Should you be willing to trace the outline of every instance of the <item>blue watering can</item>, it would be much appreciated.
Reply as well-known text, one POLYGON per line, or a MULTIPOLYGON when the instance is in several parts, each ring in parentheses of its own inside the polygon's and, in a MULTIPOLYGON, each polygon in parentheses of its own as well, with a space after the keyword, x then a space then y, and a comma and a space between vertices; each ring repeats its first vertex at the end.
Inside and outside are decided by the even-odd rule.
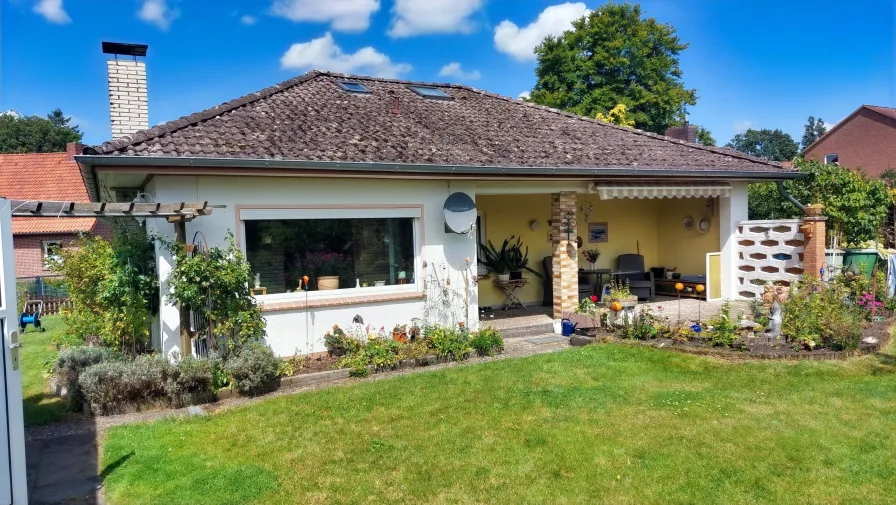
POLYGON ((561 320, 562 330, 562 335, 568 337, 575 333, 576 328, 579 323, 573 323, 569 318, 565 318, 561 320))

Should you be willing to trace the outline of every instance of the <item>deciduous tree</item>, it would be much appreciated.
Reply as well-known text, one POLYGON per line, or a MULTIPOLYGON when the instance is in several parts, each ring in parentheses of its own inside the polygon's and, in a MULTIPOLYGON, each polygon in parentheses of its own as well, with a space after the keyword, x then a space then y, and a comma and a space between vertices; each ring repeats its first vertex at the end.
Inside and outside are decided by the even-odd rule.
POLYGON ((819 118, 816 120, 813 116, 809 116, 806 124, 804 128, 804 132, 801 141, 802 149, 805 149, 819 138, 826 133, 827 127, 823 120, 819 118))
POLYGON ((685 106, 696 104, 696 91, 684 87, 678 56, 689 45, 681 42, 674 27, 643 16, 639 5, 606 3, 571 24, 570 30, 557 37, 547 36, 535 50, 538 61, 536 71, 537 81, 532 91, 530 101, 590 117, 609 110, 620 103, 625 105, 637 128, 662 134, 670 126, 682 121, 685 106))
POLYGON ((799 146, 790 135, 778 129, 773 130, 767 129, 756 130, 748 129, 745 133, 736 134, 726 146, 751 155, 774 161, 790 161, 799 153, 799 146))
POLYGON ((9 113, 0 114, 0 153, 57 152, 64 151, 67 143, 81 141, 82 135, 77 126, 70 126, 71 117, 65 117, 61 110, 57 108, 45 118, 34 116, 25 116, 9 113))

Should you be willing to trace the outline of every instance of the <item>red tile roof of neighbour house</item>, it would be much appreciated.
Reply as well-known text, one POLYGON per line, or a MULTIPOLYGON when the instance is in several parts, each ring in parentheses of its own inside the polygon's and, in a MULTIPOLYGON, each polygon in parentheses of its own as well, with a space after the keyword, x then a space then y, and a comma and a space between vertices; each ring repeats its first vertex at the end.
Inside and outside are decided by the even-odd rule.
POLYGON ((729 149, 703 146, 604 122, 454 84, 430 84, 314 71, 212 108, 99 146, 98 153, 126 157, 224 158, 482 167, 658 169, 669 170, 792 173, 791 169, 729 149), (449 100, 424 97, 409 88, 414 85, 434 87, 450 96, 449 100), (370 93, 352 93, 339 86, 340 81, 357 82, 368 89, 370 93))
MULTIPOLYGON (((10 199, 25 200, 43 200, 89 202, 88 192, 77 164, 65 152, 53 153, 0 154, 0 196, 10 199)), ((13 220, 13 234, 26 234, 76 233, 93 231, 99 220, 92 218, 45 218, 17 217, 13 220)))

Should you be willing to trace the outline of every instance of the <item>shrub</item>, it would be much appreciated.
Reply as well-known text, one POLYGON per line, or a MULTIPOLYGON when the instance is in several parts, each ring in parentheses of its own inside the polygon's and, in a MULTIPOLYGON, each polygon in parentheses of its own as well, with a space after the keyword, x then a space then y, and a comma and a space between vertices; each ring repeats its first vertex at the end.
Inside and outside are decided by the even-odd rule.
POLYGON ((737 338, 737 328, 731 316, 731 306, 729 301, 725 300, 722 306, 718 317, 710 320, 708 323, 712 328, 708 335, 711 340, 713 346, 731 346, 737 338))
POLYGON ((399 349, 398 357, 399 361, 409 359, 411 359, 417 362, 431 353, 427 339, 419 338, 410 343, 402 346, 399 349))
POLYGON ((346 368, 350 369, 349 374, 352 377, 368 377, 369 371, 367 367, 369 363, 368 357, 363 352, 356 352, 356 353, 345 356, 339 361, 337 366, 340 368, 346 368))
POLYGON ((69 406, 72 410, 78 411, 82 409, 84 396, 80 382, 80 375, 88 368, 99 363, 124 360, 124 356, 114 350, 100 347, 76 346, 62 350, 52 366, 52 370, 60 384, 67 387, 69 406))
POLYGON ((390 338, 376 339, 368 341, 361 352, 367 357, 368 363, 374 365, 377 369, 394 367, 398 361, 398 356, 402 345, 390 338))
POLYGON ((220 367, 220 362, 214 359, 196 359, 190 355, 179 360, 171 368, 165 386, 165 391, 169 401, 174 407, 181 407, 185 405, 208 402, 214 398, 214 380, 216 368, 220 367))
POLYGON ((484 328, 479 331, 474 333, 469 343, 472 348, 480 355, 485 356, 492 356, 497 352, 503 352, 504 342, 498 330, 491 328, 484 328))
POLYGON ((129 390, 128 400, 138 404, 142 402, 162 399, 166 398, 166 384, 173 367, 165 357, 157 354, 142 355, 127 364, 127 372, 124 378, 129 390))
POLYGON ((472 350, 465 332, 453 328, 438 326, 433 326, 425 329, 425 336, 431 349, 439 356, 454 359, 459 361, 465 359, 472 350))
POLYGON ((78 380, 85 399, 88 403, 97 407, 104 414, 111 414, 119 411, 123 405, 127 403, 131 394, 130 385, 127 379, 130 369, 127 362, 120 361, 110 361, 99 363, 91 366, 82 372, 78 380))
POLYGON ((844 284, 832 283, 825 288, 817 279, 807 276, 791 289, 790 296, 783 306, 782 333, 800 347, 813 348, 819 344, 823 347, 838 350, 855 349, 859 344, 864 326, 865 311, 849 299, 851 292, 844 284))
POLYGON ((324 343, 329 352, 334 356, 338 357, 353 354, 359 351, 362 346, 361 340, 348 334, 337 325, 334 325, 331 331, 327 331, 324 336, 324 343))
POLYGON ((280 360, 268 346, 259 342, 252 342, 242 347, 239 352, 226 363, 226 368, 230 375, 233 387, 239 394, 252 396, 275 390, 279 385, 280 378, 278 374, 280 364, 280 360))

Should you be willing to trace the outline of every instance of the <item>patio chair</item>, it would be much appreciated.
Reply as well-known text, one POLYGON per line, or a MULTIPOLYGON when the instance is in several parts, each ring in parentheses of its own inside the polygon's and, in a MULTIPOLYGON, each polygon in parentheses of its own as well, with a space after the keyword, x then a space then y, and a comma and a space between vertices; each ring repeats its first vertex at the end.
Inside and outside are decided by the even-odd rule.
POLYGON ((655 294, 655 289, 654 276, 652 272, 645 269, 644 257, 639 254, 623 254, 618 256, 617 263, 617 269, 621 272, 635 272, 618 275, 616 275, 617 281, 628 281, 630 291, 640 299, 654 300, 655 294))
MULTIPOLYGON (((544 275, 543 306, 548 307, 553 306, 553 285, 552 266, 553 260, 552 256, 545 256, 542 261, 544 275)), ((592 289, 590 281, 587 275, 583 275, 579 274, 578 279, 578 300, 592 296, 592 289)))

